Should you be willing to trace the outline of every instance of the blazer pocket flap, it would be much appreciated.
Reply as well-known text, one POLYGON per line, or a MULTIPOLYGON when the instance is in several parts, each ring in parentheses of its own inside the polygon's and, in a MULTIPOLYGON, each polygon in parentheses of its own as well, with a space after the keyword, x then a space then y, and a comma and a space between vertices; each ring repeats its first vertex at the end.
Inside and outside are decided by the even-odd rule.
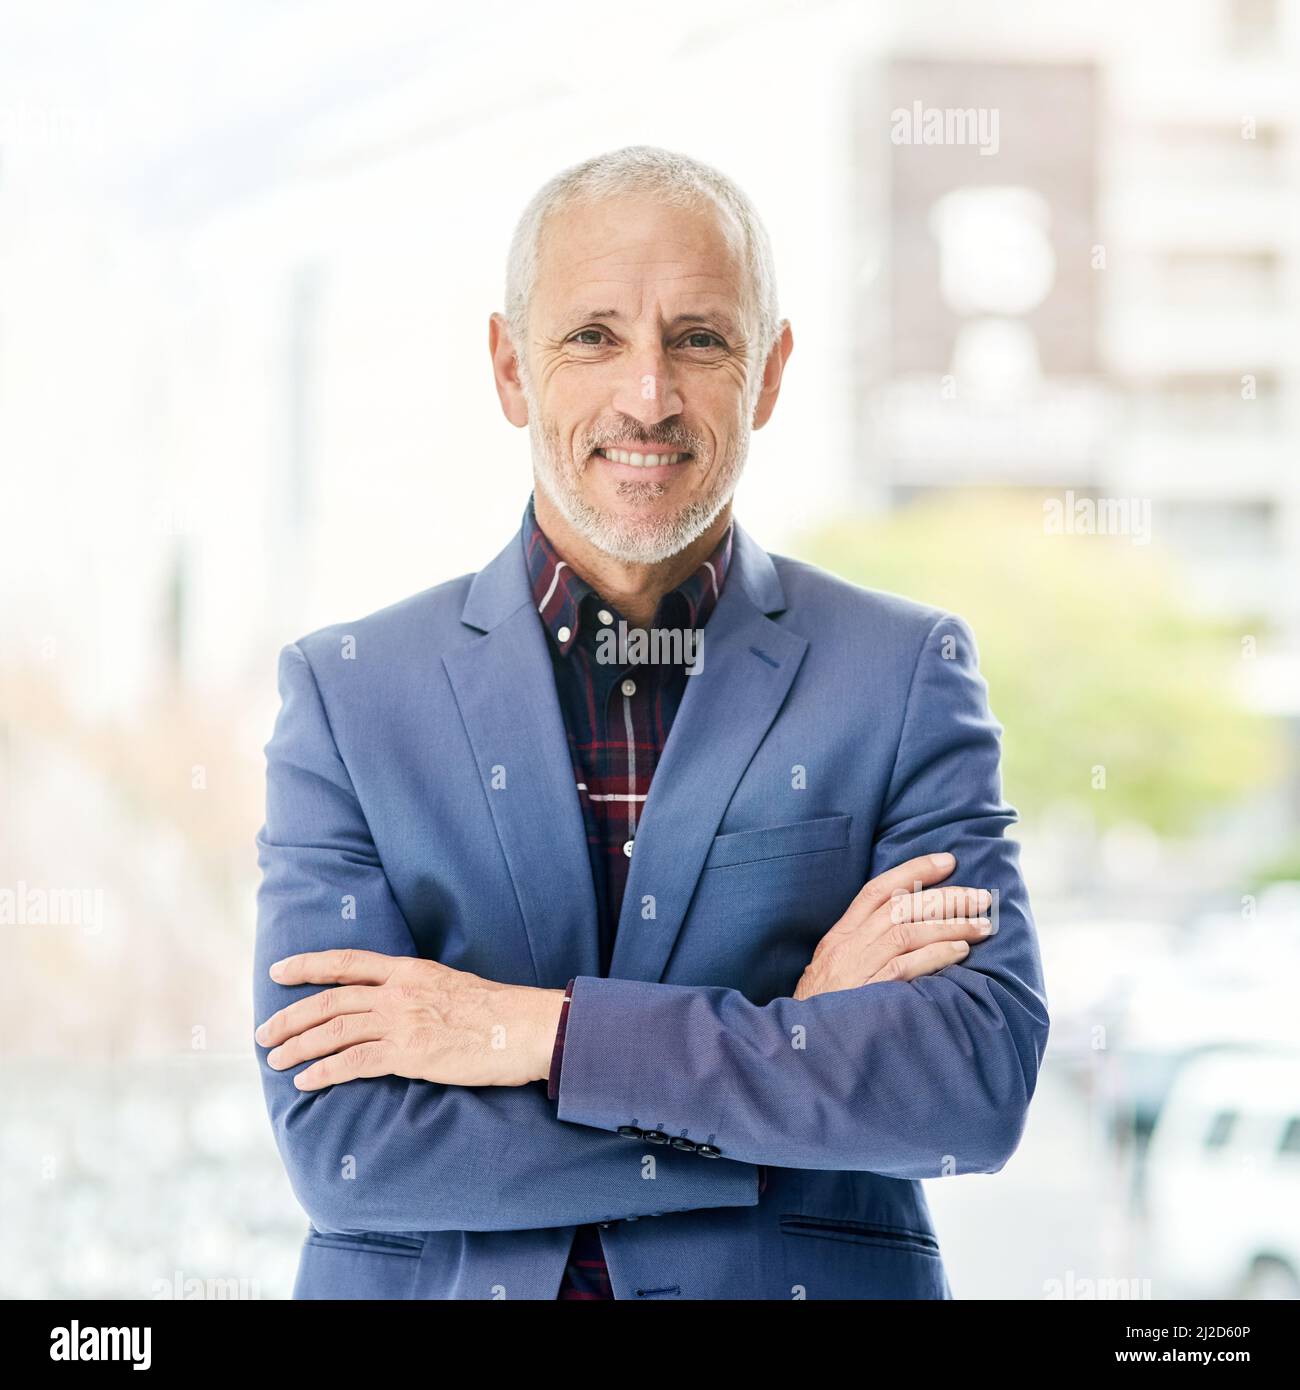
POLYGON ((395 1233, 351 1233, 321 1232, 313 1227, 309 1228, 306 1238, 308 1244, 333 1248, 418 1258, 422 1253, 425 1241, 423 1236, 408 1236, 395 1233))
POLYGON ((779 1217, 779 1230, 788 1234, 897 1247, 928 1255, 939 1256, 938 1240, 933 1233, 910 1228, 845 1218, 784 1214, 779 1217))
POLYGON ((852 819, 851 814, 838 814, 787 824, 753 830, 728 833, 716 836, 703 867, 709 869, 756 861, 845 848, 849 842, 849 831, 852 819))

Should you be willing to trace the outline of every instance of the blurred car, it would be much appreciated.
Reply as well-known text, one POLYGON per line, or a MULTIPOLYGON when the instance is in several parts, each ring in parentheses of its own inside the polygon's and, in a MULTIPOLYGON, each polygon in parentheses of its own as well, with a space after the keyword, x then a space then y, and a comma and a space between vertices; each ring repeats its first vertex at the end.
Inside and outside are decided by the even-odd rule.
POLYGON ((1300 1299, 1300 1049, 1218 1049, 1193 1057, 1178 1071, 1156 1123, 1147 1154, 1145 1190, 1153 1274, 1167 1297, 1300 1299))
POLYGON ((1294 1008, 1292 980, 1300 966, 1300 939, 1294 931, 1292 885, 1279 885, 1260 896, 1258 913, 1248 919, 1239 912, 1207 914, 1184 927, 1143 920, 1107 919, 1063 923, 1042 934, 1045 978, 1053 1020, 1052 1060, 1085 1089, 1116 1142, 1134 1143, 1144 1150, 1172 1082, 1183 1065, 1203 1052, 1228 1047, 1300 1049, 1300 1016, 1294 1008))

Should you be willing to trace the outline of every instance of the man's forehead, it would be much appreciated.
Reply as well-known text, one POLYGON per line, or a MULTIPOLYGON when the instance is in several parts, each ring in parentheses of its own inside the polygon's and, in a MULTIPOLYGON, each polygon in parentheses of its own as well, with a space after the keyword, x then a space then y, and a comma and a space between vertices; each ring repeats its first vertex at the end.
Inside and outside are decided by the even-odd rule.
POLYGON ((720 301, 717 307, 738 306, 744 291, 741 258, 718 218, 706 210, 653 207, 640 200, 612 200, 598 204, 562 210, 547 226, 538 267, 537 289, 553 308, 561 311, 608 308, 629 312, 647 289, 669 289, 675 301, 720 301))

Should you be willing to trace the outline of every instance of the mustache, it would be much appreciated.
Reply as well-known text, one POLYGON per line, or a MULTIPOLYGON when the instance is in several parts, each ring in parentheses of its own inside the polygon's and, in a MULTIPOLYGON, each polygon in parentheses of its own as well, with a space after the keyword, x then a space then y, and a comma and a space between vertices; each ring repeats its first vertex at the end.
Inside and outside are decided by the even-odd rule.
POLYGON ((678 452, 697 454, 701 452, 701 443, 695 436, 678 432, 671 432, 664 434, 653 434, 649 437, 631 435, 625 432, 616 436, 589 441, 588 455, 598 449, 615 448, 630 450, 656 447, 678 452))

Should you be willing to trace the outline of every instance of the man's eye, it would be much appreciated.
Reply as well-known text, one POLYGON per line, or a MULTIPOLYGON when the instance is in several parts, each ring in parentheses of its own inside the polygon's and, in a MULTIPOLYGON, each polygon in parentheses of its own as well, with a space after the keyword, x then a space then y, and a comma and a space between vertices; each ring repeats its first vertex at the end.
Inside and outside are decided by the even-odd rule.
POLYGON ((709 349, 716 347, 725 346, 722 341, 717 335, 707 331, 701 330, 690 334, 683 340, 686 345, 691 347, 709 349), (700 339, 708 340, 703 342, 695 341, 700 339))
POLYGON ((569 340, 583 346, 601 346, 599 341, 594 342, 590 341, 580 342, 584 335, 592 335, 595 339, 600 339, 604 337, 603 331, 595 328, 581 330, 569 340))

